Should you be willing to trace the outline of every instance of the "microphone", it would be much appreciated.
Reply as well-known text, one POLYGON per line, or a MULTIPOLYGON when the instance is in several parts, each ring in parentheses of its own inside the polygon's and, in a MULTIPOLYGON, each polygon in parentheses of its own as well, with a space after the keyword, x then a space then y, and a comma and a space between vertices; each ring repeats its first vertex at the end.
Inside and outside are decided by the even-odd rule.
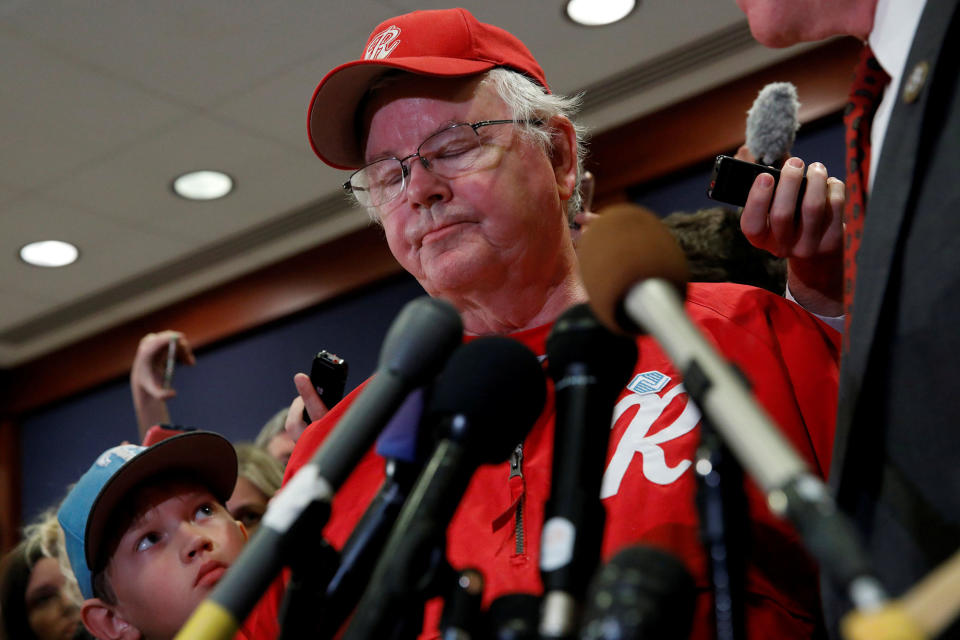
POLYGON ((445 602, 443 609, 440 627, 442 640, 470 640, 475 637, 486 637, 480 635, 481 609, 484 582, 482 574, 476 569, 468 568, 459 572, 456 576, 455 585, 445 602))
POLYGON ((303 576, 294 576, 288 584, 280 612, 281 633, 278 640, 300 637, 332 638, 353 610, 373 570, 376 560, 422 466, 425 455, 419 425, 424 405, 423 387, 411 392, 397 410, 376 441, 376 453, 385 459, 385 477, 377 493, 370 502, 339 553, 336 558, 323 558, 332 566, 320 571, 307 569, 303 576))
POLYGON ((544 598, 539 633, 544 638, 572 638, 577 626, 578 605, 582 600, 589 579, 599 562, 605 514, 600 495, 614 403, 632 374, 637 356, 636 342, 627 336, 612 333, 597 320, 587 304, 579 304, 570 308, 557 319, 546 343, 548 371, 555 384, 555 402, 556 410, 550 495, 545 507, 540 558, 541 575, 544 586, 544 598))
POLYGON ((622 549, 599 571, 592 582, 580 635, 581 640, 651 640, 664 639, 677 640, 689 637, 695 610, 696 590, 693 579, 681 561, 671 554, 651 547, 633 546, 622 549))
POLYGON ((289 558, 287 550, 308 546, 295 543, 300 535, 317 535, 329 516, 329 502, 356 464, 373 444, 374 439, 411 390, 433 378, 462 339, 462 324, 458 313, 449 303, 424 296, 409 302, 393 322, 382 345, 378 367, 374 375, 308 463, 301 468, 272 500, 258 530, 207 599, 203 601, 176 637, 180 639, 229 639, 289 558))
POLYGON ((745 144, 759 163, 781 168, 795 140, 796 133, 799 128, 799 105, 796 87, 790 82, 769 83, 761 90, 747 114, 745 144))
POLYGON ((540 596, 524 593, 510 593, 498 597, 491 603, 486 615, 484 628, 487 632, 483 637, 493 640, 539 640, 538 623, 541 606, 540 596))
POLYGON ((502 337, 484 337, 459 347, 435 383, 421 427, 436 432, 437 444, 402 510, 354 616, 343 637, 347 640, 386 637, 406 613, 421 613, 423 599, 431 595, 438 575, 444 574, 446 529, 477 466, 506 460, 518 442, 522 441, 542 410, 545 399, 545 381, 540 363, 530 350, 518 342, 502 337))
POLYGON ((651 333, 684 376, 685 387, 732 452, 766 496, 771 509, 779 516, 789 518, 825 574, 846 589, 859 610, 881 606, 887 597, 874 574, 853 526, 837 509, 824 483, 809 470, 806 464, 754 400, 739 373, 721 357, 688 318, 677 290, 683 290, 684 256, 658 218, 630 205, 614 207, 595 221, 581 239, 579 255, 583 279, 597 317, 609 327, 634 334, 642 328, 651 333))

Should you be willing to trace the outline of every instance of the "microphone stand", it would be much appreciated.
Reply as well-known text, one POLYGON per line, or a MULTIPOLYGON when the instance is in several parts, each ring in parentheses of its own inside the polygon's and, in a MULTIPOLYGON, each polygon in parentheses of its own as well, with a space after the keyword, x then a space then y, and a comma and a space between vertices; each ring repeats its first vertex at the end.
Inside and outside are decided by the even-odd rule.
MULTIPOLYGON (((701 442, 697 451, 695 467, 698 488, 696 497, 703 545, 708 561, 708 570, 713 592, 713 610, 717 640, 742 640, 746 637, 744 600, 746 556, 745 551, 749 545, 749 531, 746 499, 743 489, 743 470, 727 449, 707 418, 701 417, 701 442)), ((685 384, 689 387, 691 380, 685 380, 685 384)))
MULTIPOLYGON (((389 636, 391 631, 400 628, 411 631, 414 639, 420 630, 414 623, 418 620, 422 626, 423 604, 430 598, 441 595, 440 586, 449 583, 455 578, 449 578, 453 571, 445 557, 447 539, 445 529, 430 519, 408 520, 407 536, 400 540, 395 534, 407 513, 402 513, 392 533, 366 591, 360 601, 358 609, 342 638, 346 640, 359 640, 389 636)), ((422 501, 415 491, 403 509, 409 509, 410 503, 418 504, 422 501)), ((442 487, 430 487, 432 495, 438 495, 442 487)))
POLYGON ((320 621, 315 608, 324 600, 328 584, 340 562, 338 552, 322 538, 316 544, 317 533, 322 527, 323 523, 313 523, 312 536, 305 535, 307 529, 302 529, 298 538, 290 541, 290 548, 297 549, 299 555, 288 564, 291 570, 291 579, 287 586, 278 616, 280 628, 278 640, 296 640, 315 637, 313 629, 320 621))
POLYGON ((470 640, 483 637, 480 627, 481 607, 484 584, 483 576, 477 569, 467 568, 455 574, 451 568, 449 578, 454 579, 445 596, 440 628, 442 640, 470 640))
POLYGON ((386 491, 382 490, 376 495, 351 535, 339 552, 318 534, 324 524, 323 520, 305 525, 303 531, 311 531, 310 535, 291 542, 292 547, 302 553, 289 563, 292 572, 278 616, 281 630, 277 640, 294 640, 306 638, 323 640, 333 638, 355 607, 383 544, 390 530, 388 525, 394 521, 416 476, 419 465, 397 460, 388 460, 386 464, 386 491))
POLYGON ((311 638, 319 640, 332 639, 357 605, 383 546, 420 469, 420 465, 396 459, 386 461, 384 487, 374 498, 341 550, 338 565, 329 574, 321 591, 312 606, 314 620, 311 638))

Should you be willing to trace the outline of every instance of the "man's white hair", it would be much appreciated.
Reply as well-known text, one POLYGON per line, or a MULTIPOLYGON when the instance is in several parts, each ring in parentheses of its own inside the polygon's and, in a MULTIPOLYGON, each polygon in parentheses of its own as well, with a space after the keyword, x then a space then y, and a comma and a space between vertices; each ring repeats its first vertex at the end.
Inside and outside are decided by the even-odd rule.
POLYGON ((517 126, 523 135, 527 136, 541 146, 548 155, 552 152, 556 130, 548 126, 550 119, 556 116, 565 117, 573 123, 576 136, 576 157, 577 163, 576 186, 573 194, 567 202, 567 220, 572 223, 575 215, 580 211, 582 200, 580 189, 583 172, 583 161, 586 154, 586 128, 575 121, 574 116, 581 108, 582 94, 568 96, 546 93, 540 85, 521 73, 504 68, 496 68, 487 72, 482 83, 492 85, 511 112, 511 118, 520 122, 517 126), (529 123, 541 121, 543 125, 529 123))

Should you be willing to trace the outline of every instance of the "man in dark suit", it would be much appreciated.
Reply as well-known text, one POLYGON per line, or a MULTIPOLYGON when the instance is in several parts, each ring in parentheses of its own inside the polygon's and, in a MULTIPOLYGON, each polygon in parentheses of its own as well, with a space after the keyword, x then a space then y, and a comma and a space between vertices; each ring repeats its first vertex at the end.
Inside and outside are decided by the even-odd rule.
MULTIPOLYGON (((866 40, 884 71, 891 76, 871 127, 872 154, 862 234, 852 239, 850 219, 845 220, 848 241, 860 240, 841 377, 836 441, 830 476, 840 507, 855 520, 882 584, 894 595, 900 595, 960 547, 960 197, 960 98, 957 93, 960 53, 960 11, 957 0, 852 0, 843 3, 783 2, 776 0, 736 0, 746 14, 755 38, 771 47, 845 34, 866 40)), ((800 256, 794 252, 801 234, 794 229, 791 193, 795 196, 801 169, 786 169, 774 196, 772 180, 757 180, 743 213, 745 233, 756 243, 805 266, 812 277, 798 285, 794 298, 814 313, 838 315, 840 281, 837 250, 810 253, 807 239, 800 256)), ((827 613, 834 623, 848 604, 830 592, 824 594, 827 613)), ((829 227, 830 209, 803 213, 803 225, 829 227)), ((944 637, 960 637, 960 624, 955 623, 944 637)))

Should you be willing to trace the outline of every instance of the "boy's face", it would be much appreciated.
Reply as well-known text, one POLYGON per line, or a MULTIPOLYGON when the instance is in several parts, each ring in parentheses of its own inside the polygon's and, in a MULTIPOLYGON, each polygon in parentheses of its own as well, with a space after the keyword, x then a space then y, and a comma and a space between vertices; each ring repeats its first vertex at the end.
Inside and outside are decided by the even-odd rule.
POLYGON ((138 630, 147 638, 172 638, 197 606, 209 593, 238 555, 247 539, 246 531, 204 487, 190 483, 145 488, 140 491, 136 501, 142 515, 135 519, 120 539, 107 567, 107 577, 117 597, 116 614, 138 630))

